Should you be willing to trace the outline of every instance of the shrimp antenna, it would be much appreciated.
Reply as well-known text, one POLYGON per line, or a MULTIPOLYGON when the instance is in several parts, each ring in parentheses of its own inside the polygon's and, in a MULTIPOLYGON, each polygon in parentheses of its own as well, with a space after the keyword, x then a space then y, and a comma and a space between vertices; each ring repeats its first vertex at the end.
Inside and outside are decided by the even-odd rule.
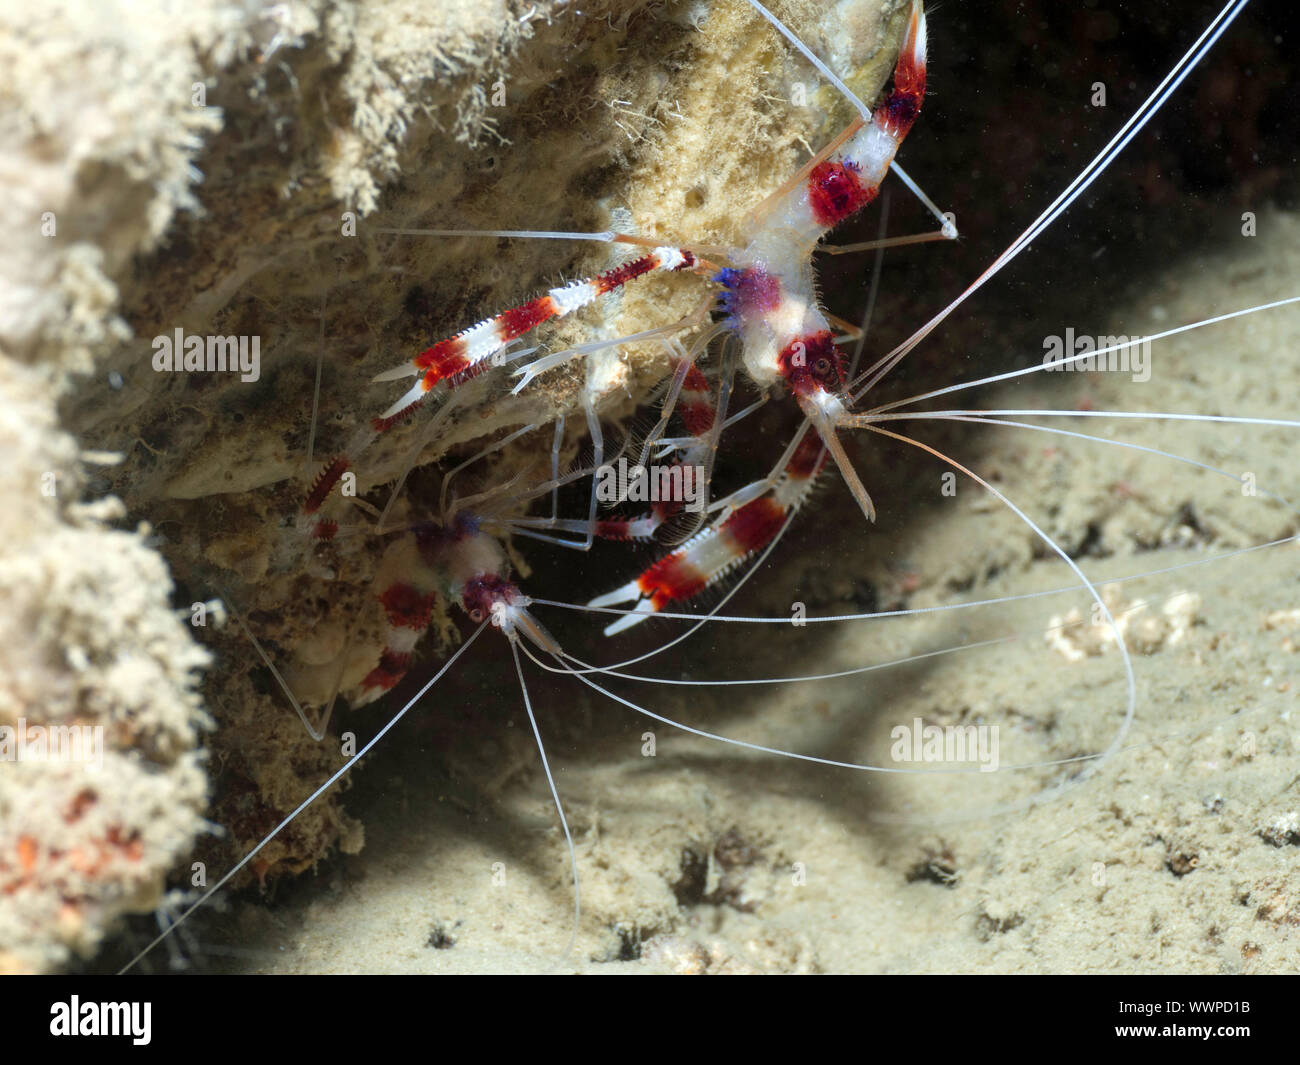
MULTIPOLYGON (((865 378, 867 382, 853 394, 856 399, 869 390, 955 310, 1056 221, 1114 160, 1159 110, 1187 76, 1199 63, 1245 7, 1248 0, 1230 0, 1148 97, 1107 144, 1033 222, 955 299, 895 349, 883 357, 857 380, 850 382, 851 389, 865 378)), ((758 8, 757 0, 748 0, 758 8)))
POLYGON ((437 683, 470 647, 486 626, 485 622, 480 624, 434 676, 353 756, 284 818, 251 850, 233 867, 186 909, 164 930, 135 955, 119 970, 118 976, 128 972, 160 943, 168 937, 251 862, 261 851, 300 815, 344 777, 437 683))
POLYGON ((511 638, 510 646, 525 708, 541 760, 543 769, 559 819, 566 843, 570 864, 573 888, 573 921, 568 941, 561 959, 567 959, 572 953, 578 932, 581 915, 581 902, 578 866, 576 852, 571 832, 555 782, 531 702, 519 656, 519 641, 511 638))

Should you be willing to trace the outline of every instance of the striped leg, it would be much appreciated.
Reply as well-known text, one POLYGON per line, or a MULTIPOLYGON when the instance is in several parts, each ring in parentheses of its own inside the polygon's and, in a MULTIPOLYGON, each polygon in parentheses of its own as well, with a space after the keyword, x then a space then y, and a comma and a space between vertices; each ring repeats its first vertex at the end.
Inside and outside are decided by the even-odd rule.
MULTIPOLYGON (((724 368, 724 380, 716 406, 707 380, 683 351, 669 393, 677 398, 676 408, 689 435, 678 438, 659 457, 676 452, 681 458, 667 466, 648 464, 648 454, 655 441, 647 440, 642 448, 640 461, 632 468, 658 491, 648 492, 651 509, 635 518, 624 516, 597 518, 597 505, 602 499, 602 481, 607 485, 615 467, 604 467, 601 440, 593 433, 596 450, 596 475, 593 480, 587 519, 560 519, 553 504, 550 518, 518 518, 500 523, 511 532, 586 551, 594 539, 624 542, 650 540, 667 523, 680 514, 689 503, 703 515, 707 504, 707 485, 718 436, 724 422, 730 367, 724 368), (548 534, 558 533, 578 534, 582 539, 575 541, 548 534)), ((603 501, 616 504, 626 502, 628 496, 605 491, 603 501)), ((553 479, 558 473, 558 437, 552 451, 553 479)))
POLYGON ((713 585, 773 540, 790 516, 799 509, 806 500, 826 458, 819 436, 805 430, 778 474, 765 478, 735 495, 745 500, 727 509, 722 517, 624 586, 591 600, 588 606, 603 607, 632 602, 634 610, 605 627, 605 635, 617 634, 676 603, 688 601, 713 585))
MULTIPOLYGON (((432 390, 444 382, 449 390, 458 387, 490 367, 505 360, 508 346, 542 323, 571 314, 633 280, 657 271, 671 272, 709 268, 707 263, 685 248, 660 247, 634 260, 589 278, 550 290, 547 294, 497 314, 456 335, 430 346, 405 365, 375 376, 377 382, 412 376, 420 378, 414 386, 355 436, 344 451, 327 462, 310 489, 303 508, 304 515, 314 516, 358 456, 376 437, 408 419, 423 405, 432 390)), ((338 526, 327 521, 317 521, 311 531, 317 538, 329 538, 338 526)))
POLYGON ((445 380, 454 386, 467 375, 483 368, 492 357, 504 352, 508 345, 544 322, 569 315, 633 280, 657 271, 671 272, 696 269, 700 262, 691 251, 662 246, 633 261, 603 272, 593 277, 550 290, 547 294, 491 317, 457 335, 439 342, 426 349, 407 364, 377 376, 374 380, 383 381, 418 375, 421 380, 372 424, 381 432, 380 424, 403 417, 406 410, 418 404, 426 393, 445 380))
MULTIPOLYGON (((875 111, 868 111, 843 83, 767 12, 751 0, 807 57, 833 81, 862 114, 754 212, 757 219, 777 223, 764 228, 784 230, 804 247, 812 248, 825 233, 866 206, 874 199, 899 147, 920 111, 925 91, 926 22, 919 3, 913 4, 906 33, 894 71, 892 89, 875 111)), ((937 217, 947 238, 956 234, 951 224, 908 179, 909 186, 937 217)))

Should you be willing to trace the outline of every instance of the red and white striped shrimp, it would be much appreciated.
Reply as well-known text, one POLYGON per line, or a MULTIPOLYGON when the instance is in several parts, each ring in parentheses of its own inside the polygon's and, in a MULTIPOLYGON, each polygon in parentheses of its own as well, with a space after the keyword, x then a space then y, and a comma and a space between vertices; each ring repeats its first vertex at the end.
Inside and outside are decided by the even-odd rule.
MULTIPOLYGON (((781 383, 797 397, 869 520, 875 517, 870 498, 835 436, 835 426, 849 416, 840 394, 845 384, 845 362, 814 292, 811 255, 826 233, 873 201, 898 149, 920 111, 925 89, 926 22, 919 3, 913 3, 890 92, 876 111, 856 120, 795 179, 763 205, 745 247, 730 256, 735 264, 718 272, 728 324, 742 339, 743 362, 753 382, 764 390, 781 383)), ((378 376, 377 381, 417 375, 419 381, 326 465, 310 490, 303 512, 313 518, 356 457, 381 433, 411 417, 440 384, 452 389, 482 372, 536 326, 584 308, 626 284, 657 271, 714 271, 712 265, 686 248, 657 247, 647 255, 586 280, 573 282, 487 319, 422 351, 409 365, 378 376)), ((596 606, 621 602, 637 589, 644 590, 646 611, 695 595, 769 542, 801 502, 820 459, 806 445, 769 475, 762 497, 741 505, 623 590, 592 600, 596 606)), ((676 402, 683 402, 688 433, 701 442, 714 425, 705 384, 691 357, 683 357, 656 430, 661 430, 676 402)), ((594 487, 582 545, 589 548, 594 538, 643 539, 652 536, 672 513, 667 507, 635 520, 595 522, 596 493, 594 487)), ((520 371, 519 391, 540 374, 564 364, 574 353, 564 352, 537 360, 520 371)), ((596 466, 604 460, 595 411, 601 390, 587 390, 587 419, 597 443, 596 466)), ((333 519, 314 519, 313 535, 329 538, 338 526, 333 519)), ((614 235, 614 239, 646 245, 645 239, 614 235)), ((627 620, 610 625, 611 634, 634 623, 627 620)), ((532 535, 529 522, 521 521, 513 529, 532 535)), ((552 518, 549 528, 564 528, 562 519, 552 518)), ((698 443, 691 450, 712 452, 698 443)))
MULTIPOLYGON (((1060 862, 1059 879, 1068 907, 1089 907, 1080 919, 1123 928, 1123 910, 1139 906, 1128 892, 1129 878, 1138 876, 1130 859, 1106 849, 1116 844, 1096 826, 1101 819, 1135 821, 1135 832, 1162 830, 1157 861, 1169 864, 1158 874, 1180 884, 1198 857, 1187 849, 1199 838, 1187 812, 1168 818, 1146 809, 1136 795, 1150 782, 1164 733, 1159 727, 1135 739, 1135 753, 1111 758, 1139 778, 1131 782, 1122 768, 1101 802, 1062 798, 1042 818, 1024 805, 1045 783, 1033 774, 1020 789, 1006 783, 1012 773, 922 779, 904 773, 872 788, 827 780, 826 769, 810 784, 786 768, 806 765, 786 760, 764 760, 760 769, 764 787, 756 787, 752 767, 714 753, 718 748, 693 740, 669 742, 660 734, 656 759, 643 758, 644 776, 636 776, 636 761, 607 766, 575 765, 577 753, 565 753, 570 769, 559 779, 570 815, 580 809, 579 860, 590 919, 601 926, 585 930, 581 950, 594 957, 640 956, 670 968, 693 969, 825 967, 941 968, 967 940, 981 944, 980 967, 1008 967, 994 952, 999 943, 1011 943, 1006 956, 1030 965, 1036 944, 1053 942, 1052 908, 1026 897, 1036 882, 994 872, 1016 859, 998 846, 1003 835, 1020 831, 1032 840, 1023 864, 1060 862), (945 816, 998 805, 1019 805, 1023 816, 982 836, 945 825, 945 816), (602 896, 602 878, 614 882, 648 875, 664 898, 658 900, 649 889, 636 896, 642 905, 637 913, 602 896), (641 849, 611 841, 602 829, 602 810, 625 815, 633 804, 648 811, 630 832, 644 841, 641 849), (928 813, 939 827, 927 835, 861 827, 872 816, 925 819, 928 813), (896 878, 925 916, 899 916, 903 898, 884 881, 896 878), (606 953, 611 936, 625 945, 626 955, 606 953), (675 792, 671 801, 658 781, 669 777, 675 792), (1069 826, 1050 835, 1051 820, 1069 826), (837 838, 849 838, 849 846, 833 847, 837 838), (786 818, 799 829, 781 831, 786 818), (690 783, 708 773, 708 784, 690 783), (822 927, 835 914, 840 924, 822 927), (728 956, 739 942, 749 945, 728 956), (833 797, 816 802, 824 791, 833 797)), ((1176 618, 1161 612, 1159 600, 1147 605, 1147 619, 1160 622, 1144 635, 1131 584, 1119 584, 1124 601, 1108 599, 1092 623, 1061 621, 1052 632, 1037 599, 1024 599, 966 611, 939 610, 953 602, 953 589, 942 589, 942 560, 983 539, 1032 554, 1016 516, 971 508, 968 520, 939 522, 936 511, 908 535, 900 536, 896 517, 879 534, 883 560, 869 567, 873 574, 889 574, 891 550, 898 583, 890 588, 885 579, 873 580, 885 610, 857 609, 871 636, 827 635, 840 629, 818 616, 817 604, 844 602, 843 593, 819 591, 813 577, 824 570, 832 583, 845 578, 851 545, 861 542, 862 521, 851 521, 843 500, 824 499, 804 524, 789 523, 824 455, 812 446, 822 439, 807 430, 789 459, 778 464, 777 475, 715 501, 731 508, 666 559, 620 590, 594 602, 640 600, 614 627, 623 628, 654 613, 667 617, 699 588, 745 560, 755 546, 774 544, 778 533, 787 528, 788 560, 767 571, 752 613, 766 616, 767 625, 713 624, 714 641, 687 660, 692 679, 679 689, 661 685, 622 701, 663 711, 661 718, 685 721, 708 733, 734 731, 715 724, 715 717, 739 726, 749 742, 766 749, 821 752, 829 761, 890 767, 880 727, 867 734, 863 687, 812 672, 830 666, 826 673, 851 669, 881 685, 872 706, 883 723, 932 724, 1000 722, 1007 747, 1017 748, 1003 763, 1061 762, 1060 779, 1047 769, 1047 783, 1070 784, 1070 775, 1105 746, 1118 725, 1124 703, 1124 678, 1111 657, 1095 653, 1122 624, 1129 640, 1152 654, 1153 672, 1197 672, 1214 653, 1207 632, 1198 637, 1190 621, 1180 630, 1176 618), (816 695, 752 696, 753 720, 734 721, 735 685, 774 679, 775 674, 811 674, 816 695), (771 520, 763 522, 766 537, 727 537, 726 524, 752 506, 771 520), (728 698, 691 713, 690 703, 702 702, 705 676, 723 686, 728 698), (657 583, 648 575, 690 561, 695 567, 692 579, 657 583), (1041 640, 1044 627, 1082 658, 1068 665, 1041 640), (882 614, 936 603, 935 612, 909 615, 907 628, 885 622, 882 614), (970 650, 937 658, 933 673, 921 674, 917 660, 959 645, 970 650), (916 564, 931 584, 931 596, 907 588, 916 564), (796 597, 815 625, 792 624, 788 604, 796 597), (998 675, 999 682, 982 688, 972 680, 981 667, 998 675), (959 546, 943 543, 932 529, 945 525, 959 546), (892 672, 865 673, 897 659, 907 659, 892 672), (1000 638, 1012 633, 1032 637, 1007 646, 1000 638), (1083 719, 1103 718, 1101 726, 1085 729, 1083 719), (966 617, 987 618, 992 609, 994 621, 962 621, 966 617), (1043 670, 1043 657, 1057 665, 1043 670), (778 669, 770 661, 792 663, 778 669)), ((542 871, 520 870, 508 853, 502 857, 502 883, 496 884, 494 870, 476 863, 492 848, 438 844, 436 831, 427 836, 439 855, 433 873, 420 879, 422 931, 442 945, 456 940, 454 950, 436 952, 412 965, 473 965, 494 936, 519 948, 530 963, 547 964, 554 958, 567 918, 568 893, 557 889, 568 883, 552 847, 542 871), (544 946, 530 929, 527 947, 521 926, 537 920, 550 923, 544 946), (467 893, 484 898, 465 902, 467 893)), ((804 412, 813 416, 839 392, 838 356, 826 353, 830 368, 796 361, 797 349, 782 363, 776 347, 776 369, 789 382, 807 386, 795 394, 813 397, 804 412)), ((1180 739, 1173 760, 1178 772, 1201 775, 1203 787, 1220 787, 1221 776, 1206 767, 1237 741, 1215 734, 1223 707, 1217 713, 1184 719, 1201 732, 1192 757, 1185 760, 1180 739)), ((985 477, 1014 499, 1032 491, 1009 488, 1019 466, 1044 461, 1037 453, 1034 433, 1007 434, 1019 442, 989 451, 973 470, 1001 466, 1001 474, 985 477)), ((574 682, 583 678, 607 691, 628 671, 626 663, 601 667, 604 675, 571 658, 545 684, 550 705, 571 701, 574 682)), ((1079 581, 1035 570, 1027 584, 981 572, 978 593, 986 600, 1043 594, 1045 584, 1059 589, 1079 581)), ((570 566, 557 575, 535 574, 537 582, 572 589, 575 583, 607 587, 614 562, 589 575, 575 574, 570 566)), ((759 334, 752 351, 770 356, 781 334, 762 314, 747 312, 759 334)), ((989 411, 960 410, 928 415, 931 429, 966 429, 952 418, 992 420, 989 411)), ((552 646, 511 640, 511 649, 533 649, 542 664, 557 647, 573 645, 575 627, 567 624, 552 646)), ((800 333, 817 301, 809 301, 797 316, 783 288, 782 299, 794 338, 814 336, 821 330, 800 333)), ((1045 528, 1083 559, 1089 555, 1081 539, 1067 539, 1069 512, 1045 528)), ((905 494, 873 465, 875 497, 896 499, 905 494)), ((1135 581, 1134 562, 1119 567, 1093 558, 1087 567, 1135 581)), ((1137 420, 1161 452, 1179 452, 1155 434, 1160 422, 1149 415, 1137 420)), ((513 806, 516 816, 532 819, 542 814, 536 793, 513 806)), ((1259 723, 1279 708, 1271 689, 1267 699, 1250 708, 1259 723)), ((1174 707, 1172 687, 1142 689, 1159 706, 1174 707)), ((644 724, 636 724, 631 734, 617 736, 612 743, 645 746, 644 724)), ((1229 575, 1247 557, 1220 559, 1205 571, 1229 575)), ((1130 466, 1114 473, 1126 485, 1122 499, 1140 498, 1141 490, 1129 482, 1130 466)), ((1050 438, 1054 449, 1094 447, 1090 442, 1058 436, 1050 438)), ((1159 457, 1144 454, 1142 473, 1160 479, 1159 457)), ((1255 884, 1267 882, 1267 873, 1246 861, 1241 869, 1255 884)), ((1239 528, 1255 528, 1255 538, 1226 536, 1229 545, 1266 539, 1261 529, 1243 521, 1239 528)), ((1010 569, 1014 554, 993 554, 989 569, 1010 569)), ((1284 495, 1290 486, 1261 475, 1260 486, 1284 495)), ((834 411, 817 426, 831 435, 841 415, 834 411)), ((366 892, 370 906, 383 890, 372 880, 366 892)), ((1198 570, 1182 570, 1174 580, 1195 582, 1198 570)), ((736 278, 731 291, 743 290, 755 274, 736 278)), ((574 525, 556 530, 583 533, 583 519, 569 519, 574 525)), ((740 689, 746 692, 789 691, 778 686, 740 689)), ((1044 398, 1023 401, 1023 407, 1044 409, 1044 398)), ((527 609, 542 612, 549 604, 539 598, 527 609)), ((1281 524, 1294 530, 1294 520, 1284 509, 1281 524)), ((938 446, 952 452, 951 437, 941 436, 938 446)), ((1285 682, 1275 670, 1266 676, 1276 686, 1285 682)), ((557 597, 569 602, 586 597, 569 592, 557 597)), ((1268 556, 1285 560, 1285 550, 1278 546, 1268 556)), ((1120 446, 1141 446, 1135 440, 1120 436, 1120 446)), ((1003 411, 1017 411, 1021 405, 1008 399, 1003 411)), ((1237 836, 1248 835, 1244 822, 1236 821, 1237 836)), ((1278 430, 1293 427, 1283 419, 1275 419, 1278 430)), ((881 506, 882 524, 894 508, 881 506)), ((1233 407, 1228 414, 1244 414, 1250 407, 1233 407)), ((1039 374, 1026 378, 1032 386, 1045 378, 1039 374)), ((590 705, 607 709, 603 695, 590 705)), ((1048 411, 1071 405, 1045 403, 1048 411)), ((1208 877, 1207 861, 1196 875, 1208 877)), ((602 649, 585 657, 608 657, 602 649)), ((1104 415, 1103 409, 1076 413, 1104 415)), ((351 934, 361 935, 354 919, 351 934)), ((953 499, 966 500, 960 488, 953 499)), ((587 522, 586 534, 598 535, 587 522)), ((1137 393, 1128 402, 1140 406, 1137 393)), ((1088 596, 1075 598, 1086 607, 1088 596)))
MULTIPOLYGON (((717 275, 729 327, 742 337, 743 364, 760 390, 781 384, 792 392, 815 425, 868 518, 874 517, 870 499, 834 435, 834 427, 848 417, 846 404, 837 397, 844 384, 844 363, 815 293, 811 257, 822 237, 873 201, 920 109, 925 90, 925 19, 919 1, 913 3, 890 92, 874 114, 857 102, 863 113, 798 175, 757 210, 742 248, 729 255, 734 264, 721 270, 690 249, 659 245, 645 255, 584 280, 575 281, 492 316, 423 350, 407 364, 376 376, 377 382, 417 376, 417 383, 358 433, 343 452, 329 461, 316 479, 304 509, 313 516, 350 466, 376 436, 408 420, 440 385, 452 390, 494 365, 503 365, 509 347, 542 324, 586 308, 629 283, 657 272, 689 271, 717 275)), ((586 346, 541 357, 516 372, 518 393, 537 377, 591 351, 586 346)), ((589 374, 585 406, 597 449, 597 467, 602 459, 595 406, 611 388, 600 372, 589 374)), ((677 379, 664 404, 663 425, 694 362, 694 355, 679 359, 677 379)), ((591 239, 653 246, 653 240, 620 234, 590 234, 591 239)), ((314 523, 316 535, 331 535, 332 522, 314 523)), ((957 236, 951 220, 941 218, 944 236, 957 236)), ((677 331, 690 321, 674 324, 663 331, 677 331)), ((759 3, 753 5, 767 17, 772 17, 759 3)))

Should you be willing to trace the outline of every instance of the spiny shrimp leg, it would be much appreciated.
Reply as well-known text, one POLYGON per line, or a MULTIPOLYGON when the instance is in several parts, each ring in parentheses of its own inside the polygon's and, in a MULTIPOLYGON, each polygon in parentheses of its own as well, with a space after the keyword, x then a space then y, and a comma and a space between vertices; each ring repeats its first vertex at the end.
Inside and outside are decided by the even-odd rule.
POLYGON ((619 345, 646 340, 658 340, 672 353, 671 342, 667 339, 678 333, 695 327, 703 322, 714 300, 711 293, 695 311, 683 318, 666 326, 660 326, 629 335, 595 340, 544 356, 515 371, 514 375, 522 378, 512 387, 512 394, 518 395, 540 374, 578 358, 619 345))
MULTIPOLYGON (((711 294, 705 298, 694 312, 678 322, 630 336, 598 340, 539 359, 516 373, 522 377, 513 390, 516 395, 539 374, 580 356, 587 356, 582 404, 593 449, 593 464, 598 471, 605 463, 605 442, 598 412, 599 405, 618 388, 621 379, 611 350, 621 344, 641 339, 653 339, 663 345, 671 356, 686 356, 685 351, 673 334, 696 326, 702 321, 713 301, 711 294), (605 357, 591 358, 596 352, 610 352, 605 357)), ((589 551, 596 535, 598 503, 597 482, 593 479, 585 525, 576 526, 557 517, 555 503, 549 524, 544 520, 540 527, 560 531, 578 532, 581 539, 571 540, 561 536, 536 534, 536 538, 581 551, 589 551)), ((558 475, 558 448, 561 439, 557 436, 552 452, 553 474, 558 475)))
MULTIPOLYGON (((445 519, 448 514, 448 499, 451 483, 458 473, 491 454, 501 451, 510 444, 538 428, 537 424, 528 424, 510 433, 477 452, 454 467, 443 478, 439 498, 439 514, 445 519)), ((558 469, 554 469, 553 481, 558 477, 558 469)), ((563 417, 557 420, 557 425, 562 427, 563 417)), ((553 459, 557 458, 553 451, 553 459)))
MULTIPOLYGON (((560 519, 553 504, 550 518, 513 518, 500 523, 512 532, 564 546, 584 549, 595 538, 624 542, 650 540, 670 520, 677 516, 687 504, 698 516, 673 542, 680 542, 693 535, 705 518, 713 465, 731 394, 736 359, 734 342, 729 340, 725 354, 716 406, 705 377, 683 353, 672 387, 680 398, 679 408, 690 436, 677 439, 663 456, 676 450, 681 456, 671 467, 650 473, 646 455, 650 445, 644 445, 635 469, 660 488, 668 487, 668 493, 652 499, 651 510, 637 518, 615 517, 597 518, 593 509, 586 519, 560 519), (585 536, 585 541, 574 542, 537 531, 578 533, 585 536)), ((598 483, 593 479, 591 500, 600 499, 598 483)), ((595 468, 598 476, 610 470, 603 463, 595 468)), ((622 494, 605 502, 620 503, 627 499, 622 494)), ((553 449, 552 466, 557 467, 557 458, 553 449)))
MULTIPOLYGON (((552 515, 548 518, 516 518, 507 523, 511 530, 526 536, 578 550, 588 550, 595 539, 632 540, 648 539, 675 510, 670 506, 660 507, 639 519, 597 519, 598 483, 593 479, 587 517, 583 519, 559 518, 556 498, 552 498, 552 515), (539 531, 575 533, 580 537, 577 541, 539 531)), ((720 395, 721 411, 714 412, 707 381, 694 365, 695 355, 689 353, 673 338, 660 335, 656 338, 677 355, 678 365, 668 391, 671 397, 683 396, 683 417, 694 442, 698 437, 717 445, 713 426, 725 412, 727 388, 720 395)), ((584 398, 594 450, 594 465, 597 472, 605 468, 604 440, 594 409, 594 397, 589 373, 589 388, 584 398)), ((552 447, 552 475, 558 480, 558 459, 562 428, 560 421, 552 447)), ((644 445, 638 467, 644 468, 651 441, 644 445)), ((716 327, 705 334, 711 339, 722 327, 716 327)), ((707 344, 692 345, 695 354, 707 344)), ((660 430, 668 419, 664 415, 659 422, 660 430)))
MULTIPOLYGON (((698 441, 696 437, 686 436, 682 437, 662 437, 656 443, 660 450, 655 458, 662 458, 677 451, 695 446, 698 441)), ((739 423, 772 399, 771 393, 764 392, 756 399, 734 414, 728 416, 722 426, 723 431, 739 423)))
POLYGON ((700 271, 710 267, 689 250, 661 246, 633 261, 610 269, 592 277, 552 289, 545 295, 504 311, 426 349, 407 364, 377 376, 375 380, 389 380, 419 375, 420 381, 382 416, 381 420, 399 417, 406 408, 422 399, 424 394, 444 380, 457 380, 483 366, 484 362, 504 351, 507 345, 546 321, 567 316, 631 281, 654 272, 700 271))
MULTIPOLYGON (((440 492, 439 513, 444 521, 456 512, 467 507, 471 500, 484 500, 498 497, 511 489, 514 482, 524 475, 519 473, 508 485, 500 485, 477 496, 461 499, 449 498, 451 481, 464 469, 490 455, 500 451, 516 440, 540 428, 539 423, 530 423, 493 442, 456 466, 444 477, 440 492)), ((592 468, 574 470, 561 476, 559 469, 559 451, 562 440, 564 417, 560 415, 557 419, 551 454, 551 479, 543 484, 532 486, 524 492, 514 495, 516 500, 550 492, 554 501, 559 488, 564 485, 583 478, 594 472, 592 468)), ((614 456, 621 454, 625 443, 614 456)))
MULTIPOLYGON (((694 340, 688 350, 682 349, 679 343, 675 371, 661 405, 659 419, 643 443, 638 465, 646 466, 650 450, 663 434, 672 416, 683 388, 687 386, 688 378, 691 382, 688 392, 696 394, 707 387, 695 366, 700 356, 714 339, 728 329, 725 323, 716 323, 694 340)), ((699 413, 697 406, 682 415, 688 421, 699 413)), ((688 433, 694 436, 701 436, 704 430, 697 431, 688 425, 688 433)), ((713 297, 709 296, 705 310, 713 304, 713 297)))
POLYGON ((689 470, 695 482, 696 500, 695 519, 668 541, 674 544, 680 544, 695 534, 705 520, 712 489, 712 477, 722 431, 727 423, 726 417, 734 384, 738 345, 733 337, 728 337, 724 349, 716 406, 709 408, 707 384, 698 373, 692 391, 684 395, 682 405, 683 419, 691 436, 691 444, 681 450, 681 463, 684 471, 689 470))
MULTIPOLYGON (((695 516, 664 541, 676 545, 690 539, 700 528, 707 516, 714 463, 734 384, 736 357, 735 339, 729 337, 725 346, 716 403, 712 401, 707 380, 691 361, 679 368, 678 405, 689 436, 682 438, 669 451, 661 452, 661 458, 675 450, 679 457, 668 469, 654 471, 655 484, 670 486, 669 498, 652 499, 652 511, 638 519, 607 519, 601 522, 598 535, 611 540, 650 540, 668 522, 687 509, 695 516)), ((649 471, 648 452, 653 444, 662 442, 662 437, 644 443, 637 470, 649 471)))
MULTIPOLYGON (((864 125, 879 122, 879 114, 870 110, 833 70, 758 0, 748 0, 751 6, 789 41, 840 93, 858 112, 860 117, 820 152, 781 190, 769 197, 754 214, 760 221, 770 208, 774 206, 849 138, 855 135, 864 125)), ((957 239, 958 232, 952 216, 941 211, 896 161, 891 151, 885 163, 941 225, 940 232, 945 239, 957 239)), ((895 88, 899 88, 899 71, 909 51, 915 53, 914 36, 918 22, 920 26, 919 45, 921 78, 913 115, 920 110, 920 99, 924 93, 924 63, 925 41, 924 17, 918 1, 914 0, 908 30, 895 74, 895 88)))
POLYGON ((593 607, 611 606, 627 602, 635 603, 634 610, 607 626, 604 634, 613 636, 672 604, 690 599, 709 588, 759 550, 766 546, 807 498, 816 477, 825 462, 825 452, 816 434, 803 432, 774 484, 756 482, 764 488, 759 495, 729 510, 705 530, 698 533, 677 550, 658 561, 631 582, 586 604, 593 607))
POLYGON ((410 376, 420 377, 415 385, 357 435, 345 451, 329 461, 313 485, 303 510, 314 515, 359 455, 377 436, 409 418, 425 401, 431 390, 444 383, 452 390, 497 363, 504 362, 508 346, 544 322, 569 315, 635 279, 654 272, 705 271, 713 267, 689 250, 664 246, 637 259, 588 278, 552 289, 545 295, 499 313, 454 336, 437 342, 404 365, 376 376, 375 381, 388 381, 410 376))

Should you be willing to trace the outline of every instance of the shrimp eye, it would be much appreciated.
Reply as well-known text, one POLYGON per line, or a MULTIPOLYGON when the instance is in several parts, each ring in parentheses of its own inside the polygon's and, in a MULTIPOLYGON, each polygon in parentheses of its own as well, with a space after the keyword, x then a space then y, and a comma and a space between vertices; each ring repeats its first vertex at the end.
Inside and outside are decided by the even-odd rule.
POLYGON ((483 610, 479 608, 475 608, 470 611, 469 615, 472 621, 478 623, 484 621, 485 614, 483 610))
POLYGON ((830 363, 828 359, 824 357, 820 357, 816 362, 814 367, 815 371, 818 375, 824 375, 830 370, 830 363))

